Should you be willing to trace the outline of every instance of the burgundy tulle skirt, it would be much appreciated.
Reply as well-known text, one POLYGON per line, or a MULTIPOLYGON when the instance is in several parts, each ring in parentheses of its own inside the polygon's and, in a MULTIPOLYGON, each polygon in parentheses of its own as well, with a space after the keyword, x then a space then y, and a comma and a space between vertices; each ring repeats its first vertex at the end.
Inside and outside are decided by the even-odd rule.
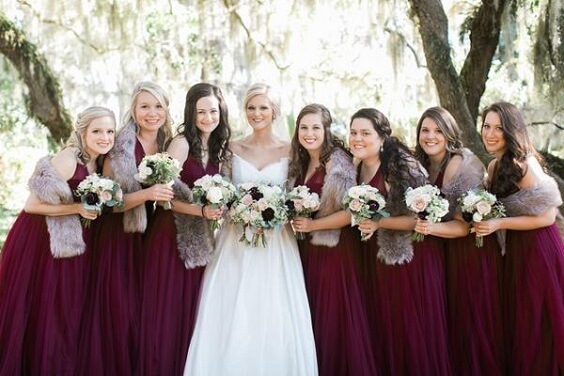
MULTIPOLYGON (((49 236, 44 216, 32 215, 22 212, 14 224, 5 243, 0 264, 0 375, 37 374, 56 375, 74 375, 77 362, 77 352, 80 324, 85 296, 85 285, 88 274, 88 249, 85 254, 69 258, 56 259, 52 256, 49 245, 49 236)), ((88 231, 84 231, 85 244, 89 242, 88 231)))
POLYGON ((139 260, 142 254, 142 233, 124 233, 123 228, 123 213, 108 213, 99 218, 100 223, 93 235, 91 265, 91 272, 87 289, 87 296, 80 334, 78 375, 130 375, 138 362, 139 294, 139 260))
POLYGON ((372 238, 363 244, 359 262, 362 276, 373 347, 377 366, 381 373, 387 375, 451 375, 446 314, 444 263, 444 244, 442 240, 428 235, 423 242, 414 243, 414 256, 412 262, 401 265, 387 265, 377 259, 378 247, 376 233, 372 238))
POLYGON ((312 317, 314 334, 320 375, 373 375, 377 374, 374 362, 369 333, 369 328, 364 305, 361 295, 361 288, 354 260, 354 253, 359 249, 359 241, 357 236, 352 232, 357 230, 347 227, 342 229, 338 245, 334 247, 317 246, 311 244, 309 238, 299 242, 300 253, 304 271, 305 281, 312 317))
POLYGON ((501 375, 505 371, 503 332, 503 320, 501 308, 501 296, 502 258, 501 251, 494 234, 483 238, 483 247, 479 248, 475 246, 475 236, 471 235, 461 238, 447 240, 446 257, 446 278, 448 317, 453 372, 457 375, 501 375))
POLYGON ((504 279, 504 317, 506 321, 506 339, 508 374, 515 375, 564 375, 564 245, 556 223, 550 226, 530 231, 507 231, 507 236, 504 279))
POLYGON ((151 224, 146 233, 145 244, 145 264, 142 297, 140 329, 140 346, 138 375, 183 375, 184 368, 190 340, 194 327, 198 306, 200 290, 203 274, 205 268, 186 269, 183 262, 178 255, 174 218, 173 211, 165 211, 162 207, 158 207, 151 224))

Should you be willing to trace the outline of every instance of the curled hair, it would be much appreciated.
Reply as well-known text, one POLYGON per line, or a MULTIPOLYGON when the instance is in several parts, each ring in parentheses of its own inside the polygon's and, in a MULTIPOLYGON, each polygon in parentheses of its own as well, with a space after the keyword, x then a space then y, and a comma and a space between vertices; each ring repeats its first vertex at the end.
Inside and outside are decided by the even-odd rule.
POLYGON ((340 148, 350 155, 350 152, 345 147, 343 141, 336 136, 332 134, 331 130, 332 118, 329 110, 323 105, 314 103, 305 106, 298 115, 295 123, 296 125, 293 137, 291 143, 291 153, 290 151, 291 162, 289 168, 289 176, 294 177, 304 176, 310 160, 310 156, 306 148, 301 145, 299 139, 299 129, 301 121, 306 115, 313 114, 320 114, 321 120, 324 132, 324 138, 321 147, 319 161, 321 166, 325 167, 327 162, 330 158, 335 148, 340 148))
POLYGON ((268 100, 272 109, 273 113, 273 119, 279 117, 281 113, 280 106, 280 100, 278 94, 270 85, 262 83, 254 83, 247 91, 245 97, 244 104, 244 108, 246 109, 250 100, 255 97, 259 95, 264 95, 268 100))
POLYGON ((444 171, 452 156, 457 154, 460 155, 463 144, 461 140, 461 131, 456 121, 449 111, 441 107, 430 107, 422 114, 418 122, 416 130, 417 143, 415 149, 415 156, 427 170, 430 166, 430 161, 428 156, 420 145, 419 142, 419 138, 423 121, 428 118, 434 121, 446 139, 446 153, 444 158, 440 164, 440 171, 444 171))
POLYGON ((403 192, 410 186, 412 181, 416 177, 411 174, 413 157, 408 147, 395 137, 391 136, 392 130, 389 121, 385 115, 376 109, 372 108, 363 108, 354 113, 351 118, 351 125, 354 120, 360 118, 367 119, 372 123, 373 127, 383 141, 382 149, 379 155, 383 177, 387 182, 393 180, 396 182, 395 186, 399 187, 403 192))
POLYGON ((526 173, 519 164, 525 162, 528 156, 532 155, 543 165, 543 160, 534 148, 529 138, 526 125, 521 113, 513 104, 504 101, 494 103, 485 109, 482 114, 482 121, 481 132, 483 130, 485 119, 489 112, 495 112, 499 117, 503 133, 505 144, 504 152, 496 166, 496 170, 490 181, 490 190, 499 197, 505 197, 519 190, 519 182, 526 173))
POLYGON ((196 127, 197 117, 197 103, 201 98, 213 96, 218 100, 219 108, 219 125, 211 132, 208 142, 209 157, 212 162, 218 164, 226 158, 228 151, 228 143, 231 136, 231 131, 228 120, 228 109, 221 90, 219 87, 208 83, 199 83, 192 86, 187 92, 184 111, 184 122, 178 127, 178 132, 184 135, 189 145, 190 151, 197 160, 201 161, 202 151, 203 147, 201 137, 201 131, 196 127))
POLYGON ((114 124, 114 129, 116 122, 115 115, 113 111, 107 108, 99 106, 92 106, 79 113, 74 124, 74 129, 66 143, 65 147, 76 147, 77 149, 76 155, 79 160, 84 163, 90 162, 90 157, 84 148, 82 140, 86 134, 88 127, 93 120, 103 117, 110 117, 114 124))
POLYGON ((157 143, 159 152, 164 151, 167 143, 172 138, 172 120, 169 108, 170 100, 168 95, 162 87, 155 83, 148 81, 141 81, 136 84, 131 95, 130 105, 123 118, 123 124, 126 125, 130 123, 136 124, 137 132, 138 134, 140 132, 137 119, 135 117, 135 110, 138 100, 139 93, 147 92, 154 96, 163 107, 166 114, 165 122, 159 129, 157 135, 157 143))

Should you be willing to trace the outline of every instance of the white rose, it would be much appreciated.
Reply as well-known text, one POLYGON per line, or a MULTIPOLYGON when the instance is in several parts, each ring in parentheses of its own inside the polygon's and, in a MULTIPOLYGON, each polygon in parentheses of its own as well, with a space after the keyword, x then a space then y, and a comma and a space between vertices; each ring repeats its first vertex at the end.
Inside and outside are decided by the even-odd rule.
POLYGON ((490 213, 491 209, 491 205, 488 203, 484 201, 479 201, 476 206, 477 212, 481 214, 483 216, 490 213))
POLYGON ((482 216, 479 212, 475 212, 472 219, 474 222, 478 222, 482 221, 483 217, 482 216))
POLYGON ((219 187, 211 187, 208 191, 206 197, 208 201, 214 204, 218 204, 221 203, 223 196, 222 189, 219 187))

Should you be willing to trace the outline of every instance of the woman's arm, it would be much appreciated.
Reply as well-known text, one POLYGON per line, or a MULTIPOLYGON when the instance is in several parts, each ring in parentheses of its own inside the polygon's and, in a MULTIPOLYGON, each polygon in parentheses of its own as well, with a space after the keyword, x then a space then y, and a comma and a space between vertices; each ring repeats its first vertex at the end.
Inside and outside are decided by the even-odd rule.
POLYGON ((344 210, 339 211, 324 217, 312 219, 312 218, 299 217, 295 218, 292 222, 293 227, 300 232, 308 233, 313 231, 333 229, 338 229, 346 226, 350 224, 351 220, 350 214, 344 210))
POLYGON ((551 208, 541 215, 535 216, 522 216, 510 217, 491 219, 479 222, 474 222, 473 226, 478 236, 485 236, 500 229, 515 230, 531 230, 548 226, 555 222, 557 212, 557 208, 551 208))
POLYGON ((455 238, 467 236, 470 225, 464 221, 460 219, 455 219, 450 221, 434 223, 429 221, 418 219, 415 226, 414 231, 418 232, 424 235, 432 235, 437 236, 443 238, 455 238))
MULTIPOLYGON (((41 201, 34 193, 30 193, 24 206, 25 213, 52 216, 57 216, 78 214, 87 219, 95 219, 98 214, 96 210, 89 210, 85 209, 82 203, 62 204, 51 204, 41 201)), ((76 168, 77 162, 75 154, 75 148, 66 148, 53 157, 50 162, 58 176, 64 181, 69 180, 74 174, 76 168)))

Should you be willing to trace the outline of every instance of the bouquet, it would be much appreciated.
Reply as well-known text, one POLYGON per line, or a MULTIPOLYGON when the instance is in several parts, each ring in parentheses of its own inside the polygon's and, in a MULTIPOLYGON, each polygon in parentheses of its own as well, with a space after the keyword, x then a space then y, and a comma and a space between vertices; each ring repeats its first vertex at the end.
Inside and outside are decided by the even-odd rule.
MULTIPOLYGON (((234 198, 236 190, 235 186, 226 180, 219 174, 212 175, 206 175, 198 179, 194 182, 193 193, 194 201, 204 205, 210 205, 215 209, 221 208, 225 205, 230 204, 234 198)), ((213 231, 217 230, 220 226, 220 220, 213 220, 209 222, 210 224, 210 229, 213 231)))
MULTIPOLYGON (((150 186, 156 184, 166 184, 170 186, 174 183, 174 179, 179 176, 181 169, 180 163, 165 152, 145 156, 138 167, 138 173, 134 175, 135 179, 141 183, 150 186)), ((168 201, 164 203, 164 209, 168 210, 171 209, 171 205, 168 201)))
MULTIPOLYGON (((288 211, 288 218, 291 219, 298 217, 310 217, 312 213, 318 210, 320 205, 320 202, 318 194, 310 191, 308 187, 303 185, 300 185, 293 188, 286 196, 285 204, 288 211)), ((302 240, 306 239, 306 234, 302 232, 295 232, 296 238, 302 240)))
MULTIPOLYGON (((121 207, 123 204, 123 193, 118 183, 109 178, 93 173, 80 182, 75 192, 76 196, 81 198, 81 201, 84 207, 89 210, 95 210, 101 213, 103 206, 110 207, 121 207)), ((90 219, 80 218, 85 228, 90 226, 90 219)))
MULTIPOLYGON (((384 197, 380 194, 378 189, 366 184, 361 184, 350 188, 349 189, 343 200, 343 205, 345 206, 346 210, 350 212, 352 217, 350 225, 355 226, 365 219, 377 220, 384 217, 389 217, 389 213, 383 210, 386 204, 384 197)), ((366 241, 369 235, 370 234, 365 233, 361 233, 361 240, 366 241)))
MULTIPOLYGON (((440 222, 443 217, 448 213, 449 203, 445 198, 441 197, 441 193, 438 187, 428 184, 415 188, 408 187, 405 196, 405 201, 408 209, 416 213, 419 218, 435 223, 440 222)), ((416 241, 421 241, 424 239, 424 235, 414 231, 412 238, 416 241)))
POLYGON ((281 187, 266 184, 248 183, 243 183, 238 185, 238 193, 235 200, 230 209, 229 214, 234 223, 241 224, 243 228, 243 233, 239 241, 243 242, 254 247, 261 246, 266 247, 265 232, 266 230, 278 228, 287 222, 287 209, 284 203, 284 196, 281 187))
MULTIPOLYGON (((505 208, 502 203, 498 201, 495 195, 483 189, 474 189, 466 192, 458 199, 463 218, 468 223, 477 222, 494 218, 501 218, 506 216, 505 208)), ((483 236, 476 236, 475 243, 478 248, 483 246, 483 236)))

